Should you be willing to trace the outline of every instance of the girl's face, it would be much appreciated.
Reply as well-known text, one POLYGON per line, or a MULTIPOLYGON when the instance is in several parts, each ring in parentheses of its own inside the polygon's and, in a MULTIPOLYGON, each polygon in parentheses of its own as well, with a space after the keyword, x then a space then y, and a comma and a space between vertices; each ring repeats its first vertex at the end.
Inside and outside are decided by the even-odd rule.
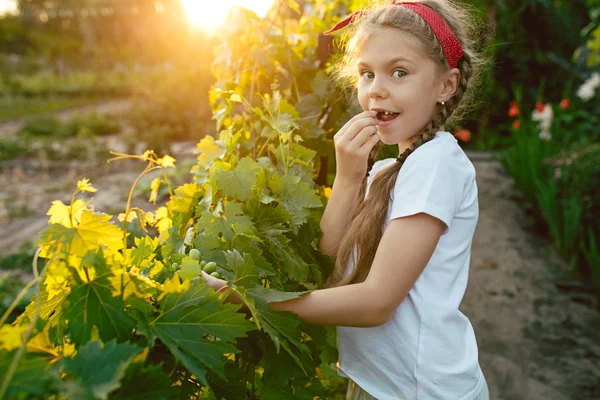
POLYGON ((379 121, 378 133, 382 142, 386 144, 398 144, 401 152, 410 145, 416 136, 422 133, 433 117, 437 101, 445 100, 443 79, 440 79, 441 69, 426 53, 421 43, 411 35, 392 28, 386 28, 367 39, 361 46, 358 61, 358 99, 362 109, 379 111, 377 117, 379 121))

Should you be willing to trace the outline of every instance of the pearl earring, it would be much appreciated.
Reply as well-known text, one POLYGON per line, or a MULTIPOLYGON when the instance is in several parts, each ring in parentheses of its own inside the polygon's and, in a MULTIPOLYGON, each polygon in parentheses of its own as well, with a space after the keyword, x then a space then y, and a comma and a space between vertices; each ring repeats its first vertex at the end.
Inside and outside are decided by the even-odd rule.
POLYGON ((442 107, 445 103, 444 101, 441 101, 441 102, 442 107))

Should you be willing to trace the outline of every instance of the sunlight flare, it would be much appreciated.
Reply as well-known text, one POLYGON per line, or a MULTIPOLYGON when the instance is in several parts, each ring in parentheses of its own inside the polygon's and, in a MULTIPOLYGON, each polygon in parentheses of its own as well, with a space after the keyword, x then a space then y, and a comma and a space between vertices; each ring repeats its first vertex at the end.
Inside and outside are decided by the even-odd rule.
POLYGON ((268 11, 273 4, 274 0, 196 0, 181 0, 183 6, 190 22, 194 25, 200 28, 208 31, 212 31, 224 23, 228 13, 233 7, 238 6, 243 7, 254 12, 261 17, 265 16, 268 11))

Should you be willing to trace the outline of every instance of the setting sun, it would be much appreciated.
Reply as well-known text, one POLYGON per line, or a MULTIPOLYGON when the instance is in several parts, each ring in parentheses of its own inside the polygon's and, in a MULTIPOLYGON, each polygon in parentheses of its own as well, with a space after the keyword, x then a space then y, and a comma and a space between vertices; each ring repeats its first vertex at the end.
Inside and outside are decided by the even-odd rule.
POLYGON ((181 0, 189 20, 193 24, 205 30, 209 31, 214 29, 223 23, 230 9, 236 6, 244 7, 257 13, 260 17, 265 16, 275 0, 200 0, 181 0))

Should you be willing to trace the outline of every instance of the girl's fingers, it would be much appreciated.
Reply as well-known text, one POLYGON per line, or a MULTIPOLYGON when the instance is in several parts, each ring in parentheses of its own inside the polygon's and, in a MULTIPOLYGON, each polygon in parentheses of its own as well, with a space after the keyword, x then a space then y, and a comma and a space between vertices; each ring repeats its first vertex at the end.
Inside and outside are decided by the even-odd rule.
POLYGON ((343 137, 347 132, 352 125, 359 120, 366 118, 373 118, 375 117, 377 113, 375 112, 369 111, 365 111, 365 112, 358 114, 352 118, 335 134, 333 138, 336 139, 343 137))
POLYGON ((340 139, 341 141, 350 142, 360 134, 365 128, 370 127, 375 128, 378 122, 377 118, 368 117, 370 118, 365 118, 355 121, 352 126, 348 128, 347 132, 340 139))
POLYGON ((370 140, 373 136, 373 135, 377 136, 377 126, 368 125, 359 131, 356 135, 352 141, 346 143, 347 148, 356 150, 360 148, 370 140))
POLYGON ((207 282, 209 286, 213 288, 214 290, 218 290, 219 289, 226 284, 226 281, 221 280, 208 274, 204 271, 201 271, 202 278, 207 282))
POLYGON ((367 153, 370 152, 373 147, 380 141, 380 136, 376 133, 375 133, 367 139, 364 143, 360 148, 360 150, 364 150, 363 149, 367 151, 367 153))

